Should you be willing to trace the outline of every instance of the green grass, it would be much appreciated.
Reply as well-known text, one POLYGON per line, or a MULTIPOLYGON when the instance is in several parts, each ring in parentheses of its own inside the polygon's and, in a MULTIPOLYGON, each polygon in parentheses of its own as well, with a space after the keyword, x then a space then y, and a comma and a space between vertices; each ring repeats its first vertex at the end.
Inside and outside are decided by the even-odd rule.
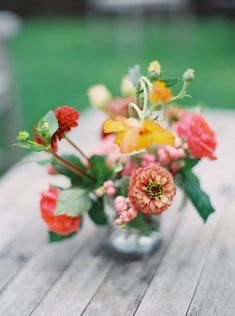
POLYGON ((198 20, 194 19, 159 20, 159 18, 142 20, 123 18, 107 20, 96 20, 90 17, 86 19, 68 20, 33 20, 25 22, 22 32, 11 44, 23 111, 24 127, 29 128, 49 109, 63 104, 75 106, 82 110, 88 105, 86 90, 90 85, 103 82, 118 96, 120 79, 131 65, 138 62, 144 69, 152 59, 159 59, 163 69, 168 77, 180 76, 186 68, 191 67, 196 70, 196 79, 190 90, 193 99, 189 101, 191 105, 199 103, 215 108, 221 107, 228 108, 235 108, 234 88, 235 64, 234 53, 235 49, 234 34, 235 29, 233 21, 219 20, 198 20))

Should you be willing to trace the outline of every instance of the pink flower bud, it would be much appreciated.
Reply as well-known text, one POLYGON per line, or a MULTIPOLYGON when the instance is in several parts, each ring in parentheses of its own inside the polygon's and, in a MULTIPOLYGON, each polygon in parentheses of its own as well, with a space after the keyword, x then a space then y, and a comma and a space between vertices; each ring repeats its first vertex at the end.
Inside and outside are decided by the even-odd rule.
POLYGON ((130 221, 134 219, 138 214, 138 211, 132 207, 130 208, 129 208, 127 212, 128 212, 128 218, 129 220, 127 221, 130 221))
POLYGON ((160 149, 159 147, 158 153, 158 157, 159 161, 161 164, 161 165, 165 166, 169 164, 171 161, 171 160, 166 150, 164 149, 166 148, 161 147, 160 149))
POLYGON ((56 169, 53 165, 49 165, 48 164, 47 169, 48 174, 53 175, 58 175, 58 171, 56 169))
POLYGON ((172 160, 174 161, 179 159, 179 153, 177 149, 175 148, 168 148, 168 150, 167 150, 171 159, 172 160))
POLYGON ((106 189, 114 187, 114 185, 113 181, 109 180, 107 182, 106 180, 103 184, 104 188, 106 189))
POLYGON ((116 210, 119 214, 120 215, 123 211, 127 210, 127 204, 125 200, 125 197, 123 196, 118 196, 114 201, 114 205, 116 210))
POLYGON ((170 170, 173 175, 177 173, 181 168, 181 164, 178 162, 173 162, 170 167, 170 170))
POLYGON ((144 154, 143 157, 141 164, 144 168, 145 167, 149 165, 151 163, 155 163, 156 161, 156 157, 154 155, 150 154, 144 154))
POLYGON ((117 190, 113 187, 108 187, 106 191, 108 196, 112 196, 115 195, 116 191, 117 190))

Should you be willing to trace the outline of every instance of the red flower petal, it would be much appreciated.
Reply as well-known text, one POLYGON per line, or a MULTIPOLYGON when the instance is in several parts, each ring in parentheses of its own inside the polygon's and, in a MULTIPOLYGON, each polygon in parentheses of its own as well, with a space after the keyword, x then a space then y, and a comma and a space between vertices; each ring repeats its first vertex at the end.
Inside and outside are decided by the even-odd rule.
POLYGON ((48 191, 44 191, 41 195, 40 206, 41 211, 41 215, 43 219, 46 223, 51 231, 63 236, 66 236, 71 234, 71 233, 79 231, 80 226, 81 222, 81 217, 79 216, 75 217, 71 217, 66 215, 54 215, 54 210, 55 212, 57 202, 58 194, 58 190, 54 187, 50 187, 48 191))

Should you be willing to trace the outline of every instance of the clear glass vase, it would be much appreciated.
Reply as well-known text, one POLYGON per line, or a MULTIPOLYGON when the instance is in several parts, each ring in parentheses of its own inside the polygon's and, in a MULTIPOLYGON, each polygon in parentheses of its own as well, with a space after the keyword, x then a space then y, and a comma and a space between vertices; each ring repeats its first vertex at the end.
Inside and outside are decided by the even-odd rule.
POLYGON ((123 228, 115 224, 115 220, 116 212, 113 207, 109 206, 109 211, 110 223, 108 229, 108 236, 107 241, 109 246, 111 247, 116 251, 120 253, 134 255, 140 255, 145 254, 151 252, 156 249, 159 244, 161 240, 160 225, 160 216, 152 215, 145 215, 140 212, 136 219, 132 221, 123 228))

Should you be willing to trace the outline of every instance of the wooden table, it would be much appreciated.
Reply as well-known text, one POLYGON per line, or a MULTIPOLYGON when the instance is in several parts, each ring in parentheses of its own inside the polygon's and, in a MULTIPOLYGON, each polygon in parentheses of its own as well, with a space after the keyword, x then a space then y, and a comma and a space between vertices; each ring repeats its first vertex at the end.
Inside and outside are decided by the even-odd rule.
MULTIPOLYGON (((162 244, 153 254, 144 256, 141 260, 116 254, 103 246, 106 236, 105 229, 97 228, 87 221, 83 230, 76 238, 57 244, 48 244, 46 228, 40 218, 38 210, 39 191, 47 187, 49 181, 55 181, 47 176, 43 168, 33 163, 16 165, 1 179, 0 188, 0 315, 49 315, 94 315, 125 316, 129 315, 148 316, 218 315, 235 316, 235 310, 235 173, 235 138, 234 134, 235 122, 235 112, 208 112, 207 116, 219 134, 218 160, 214 162, 204 161, 196 171, 201 174, 202 185, 210 195, 217 211, 204 225, 190 203, 184 211, 178 214, 173 208, 162 216, 162 244)), ((83 145, 93 144, 98 130, 97 125, 101 118, 89 112, 85 114, 77 135, 83 145)))

